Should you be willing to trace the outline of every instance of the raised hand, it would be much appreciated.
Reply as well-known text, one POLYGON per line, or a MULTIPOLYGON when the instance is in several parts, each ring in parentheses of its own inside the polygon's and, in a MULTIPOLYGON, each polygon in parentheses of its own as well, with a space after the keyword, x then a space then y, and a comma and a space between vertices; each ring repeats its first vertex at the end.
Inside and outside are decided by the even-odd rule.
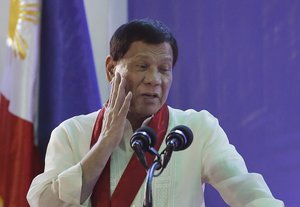
POLYGON ((119 73, 117 73, 113 79, 112 88, 109 101, 107 105, 103 120, 102 128, 99 139, 93 147, 81 161, 82 171, 82 180, 81 203, 85 201, 91 193, 99 176, 103 170, 110 156, 113 151, 119 144, 123 136, 125 125, 126 117, 129 110, 132 93, 130 92, 126 95, 125 91, 126 81, 125 79, 121 77, 119 73))
POLYGON ((126 95, 125 91, 126 81, 118 72, 112 80, 112 88, 108 104, 106 106, 106 110, 104 116, 102 128, 100 136, 98 140, 100 143, 104 139, 109 139, 109 141, 114 147, 118 146, 123 136, 125 125, 126 117, 129 110, 131 98, 132 98, 132 93, 130 92, 126 95))

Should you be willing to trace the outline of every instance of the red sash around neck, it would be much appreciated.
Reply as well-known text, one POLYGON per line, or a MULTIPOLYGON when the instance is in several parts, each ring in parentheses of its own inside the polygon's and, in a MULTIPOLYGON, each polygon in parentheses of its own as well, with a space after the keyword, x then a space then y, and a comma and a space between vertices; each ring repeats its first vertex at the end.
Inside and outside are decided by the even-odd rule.
MULTIPOLYGON (((91 197, 92 203, 92 207, 129 207, 133 201, 136 195, 140 188, 143 183, 146 176, 146 171, 137 158, 134 154, 131 158, 125 170, 122 175, 116 188, 111 197, 110 194, 110 159, 108 161, 95 186, 91 197)), ((157 138, 155 148, 158 151, 167 131, 169 119, 169 113, 168 108, 165 103, 160 110, 156 113, 150 122, 149 127, 153 128, 157 134, 157 138)), ((105 108, 102 108, 99 113, 96 120, 93 131, 91 141, 91 147, 96 143, 101 132, 102 124, 105 108)), ((146 153, 147 164, 153 163, 155 156, 146 153)))

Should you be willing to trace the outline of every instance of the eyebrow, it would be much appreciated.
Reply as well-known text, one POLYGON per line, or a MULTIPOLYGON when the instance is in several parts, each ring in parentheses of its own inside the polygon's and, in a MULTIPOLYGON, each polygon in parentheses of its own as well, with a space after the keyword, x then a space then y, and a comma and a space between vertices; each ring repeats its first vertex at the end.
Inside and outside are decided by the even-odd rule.
MULTIPOLYGON (((147 55, 139 54, 135 56, 134 55, 133 59, 140 59, 138 58, 145 59, 153 59, 147 55)), ((173 60, 172 56, 168 56, 170 55, 164 57, 160 60, 167 61, 168 61, 172 62, 173 60)))

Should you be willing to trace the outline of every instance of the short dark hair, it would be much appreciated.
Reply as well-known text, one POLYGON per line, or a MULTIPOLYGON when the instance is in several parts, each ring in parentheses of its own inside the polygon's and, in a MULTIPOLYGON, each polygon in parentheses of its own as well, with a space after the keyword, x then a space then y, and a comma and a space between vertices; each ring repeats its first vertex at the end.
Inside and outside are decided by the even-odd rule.
POLYGON ((115 32, 112 37, 110 41, 110 54, 115 62, 116 61, 120 60, 125 54, 128 50, 131 44, 136 41, 140 41, 151 44, 159 44, 165 42, 169 43, 172 49, 173 55, 173 67, 177 61, 178 55, 178 49, 176 40, 167 26, 160 21, 147 18, 134 20, 120 26, 115 32))

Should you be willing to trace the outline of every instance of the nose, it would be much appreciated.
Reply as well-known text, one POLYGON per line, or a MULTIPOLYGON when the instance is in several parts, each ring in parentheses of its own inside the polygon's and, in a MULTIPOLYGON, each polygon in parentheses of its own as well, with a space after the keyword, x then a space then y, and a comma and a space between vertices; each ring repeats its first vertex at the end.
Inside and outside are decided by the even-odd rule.
POLYGON ((161 75, 159 71, 156 67, 152 67, 148 69, 145 74, 144 81, 145 83, 153 85, 159 85, 161 82, 161 75))

